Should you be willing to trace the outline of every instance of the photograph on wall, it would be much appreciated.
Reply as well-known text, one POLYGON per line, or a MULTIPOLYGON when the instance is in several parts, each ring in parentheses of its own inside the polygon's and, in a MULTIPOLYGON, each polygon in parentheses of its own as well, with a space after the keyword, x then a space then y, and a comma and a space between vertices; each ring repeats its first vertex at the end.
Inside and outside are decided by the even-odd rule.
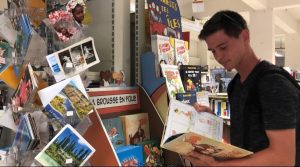
POLYGON ((83 43, 82 46, 83 51, 86 63, 89 64, 95 61, 96 61, 96 59, 93 47, 93 44, 90 40, 89 42, 83 43))
POLYGON ((78 132, 69 125, 66 125, 46 146, 35 158, 41 165, 46 166, 80 166, 84 165, 86 161, 90 158, 95 151, 95 150, 78 132))

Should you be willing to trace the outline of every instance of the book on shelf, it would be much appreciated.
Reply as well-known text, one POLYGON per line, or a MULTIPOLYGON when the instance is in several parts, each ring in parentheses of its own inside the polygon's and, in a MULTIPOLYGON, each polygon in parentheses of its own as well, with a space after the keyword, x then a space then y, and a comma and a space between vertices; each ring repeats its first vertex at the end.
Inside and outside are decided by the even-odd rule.
POLYGON ((39 162, 42 166, 80 166, 84 165, 87 160, 92 156, 95 151, 95 150, 76 130, 70 125, 68 124, 62 128, 57 134, 43 149, 35 158, 35 160, 39 162))
POLYGON ((140 113, 136 114, 126 115, 120 116, 122 123, 123 130, 125 138, 125 140, 127 145, 130 144, 132 145, 137 143, 143 141, 150 139, 149 123, 148 114, 149 113, 140 113))
POLYGON ((115 117, 113 118, 103 119, 102 121, 104 125, 108 135, 115 149, 118 147, 126 145, 125 144, 125 140, 123 132, 122 123, 120 117, 115 117))
POLYGON ((197 92, 201 90, 201 66, 193 65, 180 65, 179 68, 180 74, 183 84, 184 88, 186 92, 192 91, 196 91, 197 92))
POLYGON ((158 140, 150 140, 152 139, 144 141, 143 141, 136 144, 142 146, 143 154, 143 166, 163 166, 164 164, 164 160, 162 154, 162 149, 160 148, 160 144, 158 140))
POLYGON ((210 105, 212 109, 212 110, 215 114, 216 115, 224 119, 230 119, 230 110, 229 103, 227 99, 210 99, 210 105))
POLYGON ((94 107, 90 101, 89 102, 88 96, 81 79, 79 75, 75 76, 45 88, 39 91, 38 92, 41 101, 44 108, 43 112, 51 119, 55 129, 60 129, 67 124, 72 124, 70 125, 75 126, 90 113, 93 112, 94 107))
POLYGON ((143 166, 143 159, 142 146, 138 145, 139 146, 131 145, 127 145, 125 146, 121 146, 116 149, 117 156, 122 167, 123 166, 143 166))
POLYGON ((73 76, 78 74, 92 66, 100 62, 98 55, 96 51, 94 43, 94 39, 92 37, 88 37, 70 46, 59 51, 46 56, 49 65, 51 69, 55 79, 57 82, 62 80, 73 76))
POLYGON ((185 93, 184 89, 180 75, 178 68, 178 66, 172 65, 161 64, 161 68, 163 76, 166 78, 166 83, 168 95, 170 99, 175 99, 177 93, 185 93))
POLYGON ((181 93, 177 93, 176 96, 176 100, 183 102, 183 103, 192 105, 197 102, 197 99, 196 92, 192 91, 191 92, 181 93))
POLYGON ((188 41, 181 40, 179 39, 175 39, 175 51, 176 65, 188 65, 189 63, 189 56, 188 41))
POLYGON ((203 154, 209 155, 216 158, 222 160, 234 158, 239 158, 247 156, 252 154, 252 152, 222 142, 223 130, 223 119, 220 118, 210 113, 204 112, 198 112, 191 106, 180 102, 176 100, 171 100, 169 106, 169 111, 168 115, 167 120, 161 142, 161 147, 171 151, 176 152, 182 155, 186 155, 192 151, 196 151, 203 154))
POLYGON ((175 65, 175 61, 174 44, 174 38, 158 35, 152 35, 151 38, 151 43, 152 53, 153 51, 156 57, 155 60, 155 65, 156 77, 160 77, 161 72, 160 69, 160 64, 166 64, 175 65))

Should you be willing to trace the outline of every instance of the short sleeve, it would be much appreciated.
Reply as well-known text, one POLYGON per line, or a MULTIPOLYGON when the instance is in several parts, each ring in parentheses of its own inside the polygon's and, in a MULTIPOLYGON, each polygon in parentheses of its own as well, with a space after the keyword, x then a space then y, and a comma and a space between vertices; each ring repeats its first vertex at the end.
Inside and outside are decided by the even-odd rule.
POLYGON ((265 128, 269 130, 276 129, 288 129, 296 127, 296 115, 300 107, 299 92, 297 88, 290 81, 280 74, 269 74, 261 78, 260 82, 258 86, 259 88, 259 92, 257 92, 259 96, 260 102, 262 109, 263 120, 265 128))

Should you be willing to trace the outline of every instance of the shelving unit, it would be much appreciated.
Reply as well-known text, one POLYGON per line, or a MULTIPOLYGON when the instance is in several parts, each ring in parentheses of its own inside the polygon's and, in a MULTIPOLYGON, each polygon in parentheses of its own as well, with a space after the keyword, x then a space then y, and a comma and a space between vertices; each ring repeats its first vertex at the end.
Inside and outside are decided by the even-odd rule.
MULTIPOLYGON (((160 116, 156 108, 147 94, 144 88, 138 85, 138 87, 124 88, 113 88, 109 90, 111 88, 107 88, 95 90, 89 90, 88 93, 91 97, 91 99, 95 98, 102 98, 107 96, 112 95, 118 96, 124 94, 136 93, 138 105, 137 104, 109 107, 105 109, 97 109, 97 112, 94 112, 89 116, 92 122, 92 124, 88 129, 84 136, 85 138, 96 150, 94 154, 90 159, 91 165, 116 166, 120 166, 120 163, 118 159, 115 151, 110 140, 103 124, 102 119, 123 115, 139 113, 148 113, 150 133, 150 138, 160 141, 162 137, 164 126, 163 120, 160 116), (107 110, 111 110, 111 113, 107 112, 107 110)), ((165 165, 183 165, 182 161, 179 155, 170 151, 164 150, 163 155, 165 165)))

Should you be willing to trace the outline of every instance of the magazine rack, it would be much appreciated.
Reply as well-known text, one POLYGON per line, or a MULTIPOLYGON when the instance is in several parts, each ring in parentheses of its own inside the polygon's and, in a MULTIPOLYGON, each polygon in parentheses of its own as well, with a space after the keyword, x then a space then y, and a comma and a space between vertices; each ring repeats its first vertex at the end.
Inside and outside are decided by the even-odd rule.
MULTIPOLYGON (((109 88, 97 89, 93 89, 87 91, 92 99, 98 95, 98 97, 103 96, 129 94, 137 94, 137 104, 133 104, 102 109, 98 109, 97 112, 93 112, 90 116, 91 122, 92 120, 92 125, 89 127, 84 136, 87 141, 96 149, 96 151, 89 161, 90 161, 91 165, 116 166, 120 166, 120 163, 117 157, 116 153, 102 123, 102 118, 107 118, 121 115, 139 113, 148 113, 149 121, 149 125, 151 138, 159 141, 161 140, 164 126, 162 119, 147 93, 139 84, 138 87, 130 88, 113 88, 113 90, 109 90, 109 88), (110 108, 111 113, 107 112, 110 108)), ((164 150, 163 155, 165 165, 181 165, 182 161, 179 155, 170 151, 164 150)))

